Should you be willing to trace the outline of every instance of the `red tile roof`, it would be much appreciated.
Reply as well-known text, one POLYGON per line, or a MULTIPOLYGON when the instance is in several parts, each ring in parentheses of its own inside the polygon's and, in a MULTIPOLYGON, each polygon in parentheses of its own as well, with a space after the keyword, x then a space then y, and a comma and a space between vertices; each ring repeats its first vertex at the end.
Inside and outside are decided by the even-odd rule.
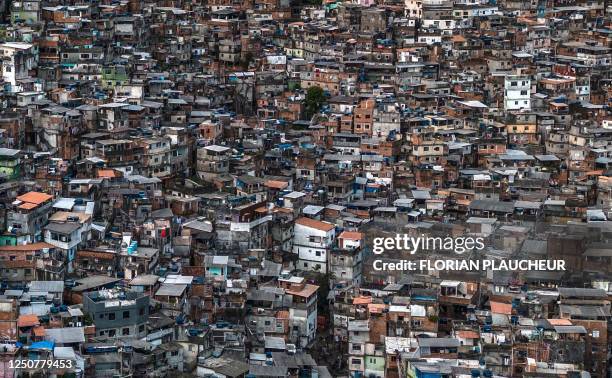
POLYGON ((571 321, 568 319, 547 319, 547 320, 551 325, 556 326, 569 326, 573 325, 571 321))
POLYGON ((45 202, 53 198, 51 195, 45 193, 35 192, 29 192, 25 194, 17 197, 17 200, 24 202, 26 202, 36 204, 40 204, 45 202))
POLYGON ((286 292, 288 294, 306 298, 310 297, 312 295, 318 290, 319 286, 316 285, 306 284, 304 288, 300 290, 287 289, 286 292))
POLYGON ((328 232, 334 229, 335 228, 333 224, 316 220, 309 218, 303 217, 296 220, 295 223, 304 226, 311 228, 317 229, 323 231, 328 232))
POLYGON ((477 332, 470 330, 462 330, 456 332, 457 337, 465 339, 477 339, 479 338, 479 334, 477 332))
POLYGON ((490 302, 491 308, 491 312, 497 314, 501 314, 510 315, 512 311, 512 306, 511 304, 496 302, 490 302))
POLYGON ((19 209, 30 210, 35 208, 39 205, 34 203, 25 202, 18 206, 19 209))
POLYGON ((368 304, 372 303, 372 297, 360 296, 359 297, 355 297, 353 300, 353 304, 368 304))
POLYGON ((387 307, 387 305, 385 304, 375 303, 372 303, 368 304, 368 309, 369 313, 383 313, 383 312, 387 307))
POLYGON ((288 183, 283 181, 269 180, 265 182, 265 186, 276 189, 284 189, 288 187, 288 183))
POLYGON ((343 231, 339 236, 339 238, 344 239, 359 240, 363 239, 364 235, 364 234, 360 232, 348 231, 343 231))
POLYGON ((41 326, 38 326, 33 329, 33 331, 35 336, 40 337, 44 337, 46 333, 45 330, 45 328, 41 326))
POLYGON ((103 170, 98 170, 97 174, 99 178, 115 178, 116 176, 116 174, 114 170, 110 169, 101 169, 103 170))
POLYGON ((9 246, 11 245, 0 246, 0 251, 35 251, 40 250, 46 248, 53 248, 54 246, 50 244, 43 242, 36 242, 38 243, 34 243, 22 245, 9 246))
POLYGON ((17 321, 18 327, 27 327, 38 326, 39 324, 39 319, 37 315, 33 314, 23 314, 25 315, 20 315, 17 321))

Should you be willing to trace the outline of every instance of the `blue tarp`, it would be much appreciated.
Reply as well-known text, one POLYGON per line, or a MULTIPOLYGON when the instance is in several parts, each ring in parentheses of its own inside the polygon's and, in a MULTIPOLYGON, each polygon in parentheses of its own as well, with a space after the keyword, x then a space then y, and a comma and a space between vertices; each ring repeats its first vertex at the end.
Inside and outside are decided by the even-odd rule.
POLYGON ((54 348, 54 342, 48 341, 39 341, 41 342, 36 342, 29 346, 29 349, 42 349, 53 350, 54 348))

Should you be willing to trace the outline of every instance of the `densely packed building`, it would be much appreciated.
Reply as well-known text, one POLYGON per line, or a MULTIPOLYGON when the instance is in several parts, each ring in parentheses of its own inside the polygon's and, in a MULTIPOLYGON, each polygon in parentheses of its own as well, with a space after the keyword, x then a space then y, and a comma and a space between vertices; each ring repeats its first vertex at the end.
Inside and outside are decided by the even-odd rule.
POLYGON ((612 215, 612 5, 602 0, 97 0, 0 0, 0 377, 157 377, 178 376, 273 378, 611 377, 612 369, 612 215), (407 260, 443 258, 478 260, 564 260, 566 270, 376 270, 407 260), (460 255, 438 245, 411 254, 396 250, 373 253, 373 239, 403 234, 418 237, 473 237, 483 241, 484 248, 460 255), (27 361, 51 361, 50 365, 27 366, 27 361))

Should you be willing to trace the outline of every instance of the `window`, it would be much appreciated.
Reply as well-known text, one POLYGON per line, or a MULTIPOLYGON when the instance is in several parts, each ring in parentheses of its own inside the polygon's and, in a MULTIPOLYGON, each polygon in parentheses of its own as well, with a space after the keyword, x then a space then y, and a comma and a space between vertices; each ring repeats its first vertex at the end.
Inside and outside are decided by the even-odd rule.
POLYGON ((108 337, 115 337, 116 333, 115 330, 109 330, 108 333, 108 337))
POLYGON ((359 359, 351 359, 351 364, 355 365, 359 365, 361 364, 361 360, 359 359))
POLYGON ((130 329, 128 328, 123 328, 122 331, 122 335, 129 335, 130 333, 130 329))
POLYGON ((108 320, 115 320, 115 314, 113 313, 109 313, 108 320))
POLYGON ((145 327, 144 325, 140 325, 138 331, 140 333, 144 332, 145 327))
POLYGON ((123 314, 123 319, 127 319, 130 318, 130 312, 128 311, 124 311, 123 314))

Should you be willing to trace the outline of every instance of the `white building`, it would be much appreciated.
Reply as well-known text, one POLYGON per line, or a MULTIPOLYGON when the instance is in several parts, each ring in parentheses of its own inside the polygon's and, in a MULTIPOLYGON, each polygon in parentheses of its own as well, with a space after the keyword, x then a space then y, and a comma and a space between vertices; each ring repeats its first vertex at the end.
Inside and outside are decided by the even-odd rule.
POLYGON ((373 114, 373 121, 372 130, 373 128, 372 138, 376 140, 386 140, 393 132, 396 136, 400 134, 400 111, 399 106, 395 103, 384 103, 375 107, 373 114))
POLYGON ((508 75, 505 77, 504 94, 504 109, 508 111, 529 110, 531 109, 531 104, 530 100, 531 94, 531 81, 528 76, 508 75))
POLYGON ((334 242, 335 236, 335 228, 333 224, 303 217, 295 220, 293 246, 293 253, 297 254, 299 259, 297 269, 316 271, 323 273, 327 273, 328 255, 330 250, 334 242))
POLYGON ((319 286, 306 283, 305 277, 290 276, 292 277, 281 277, 278 279, 279 287, 285 289, 285 294, 292 296, 292 303, 289 309, 289 340, 303 348, 312 342, 316 336, 317 326, 317 315, 318 311, 317 306, 318 292, 319 286))
POLYGON ((576 82, 575 90, 577 99, 581 101, 585 101, 589 102, 590 100, 590 77, 587 77, 585 81, 584 78, 579 78, 576 82))
POLYGON ((366 343, 368 343, 370 339, 370 325, 368 320, 348 320, 348 337, 349 347, 348 364, 349 372, 351 377, 364 376, 365 368, 365 357, 366 343))
POLYGON ((8 42, 0 45, 0 57, 2 60, 1 71, 2 77, 6 83, 10 84, 11 92, 18 92, 22 90, 18 84, 19 80, 28 78, 29 71, 37 67, 37 54, 35 46, 29 43, 15 42, 8 42))
POLYGON ((451 19, 445 19, 440 18, 436 19, 424 19, 422 22, 422 27, 426 29, 440 29, 443 35, 452 35, 453 31, 456 27, 455 20, 451 19))
POLYGON ((414 18, 421 18, 422 14, 422 1, 420 0, 405 0, 404 5, 405 3, 405 14, 407 17, 414 18))
POLYGON ((585 65, 592 66, 606 66, 612 63, 612 49, 604 46, 600 46, 591 44, 587 44, 576 47, 576 58, 583 61, 585 65))
POLYGON ((330 254, 329 270, 334 275, 332 280, 334 284, 340 283, 347 286, 352 285, 360 285, 362 280, 363 252, 365 243, 363 234, 359 232, 347 231, 343 231, 338 237, 338 248, 333 250, 330 254))
MULTIPOLYGON (((13 24, 20 23, 24 23, 29 25, 40 21, 41 12, 41 8, 42 0, 24 0, 22 1, 10 1, 11 21, 13 24)), ((1 6, 3 2, 0 2, 1 6)))
POLYGON ((418 42, 420 43, 424 43, 428 45, 439 44, 437 43, 442 43, 442 33, 439 31, 434 31, 427 31, 423 32, 419 35, 418 42))
POLYGON ((72 263, 76 255, 76 251, 81 243, 89 240, 91 227, 91 214, 84 212, 57 211, 49 219, 50 222, 44 227, 44 241, 56 247, 63 255, 68 263, 68 271, 71 272, 73 268, 72 263))

